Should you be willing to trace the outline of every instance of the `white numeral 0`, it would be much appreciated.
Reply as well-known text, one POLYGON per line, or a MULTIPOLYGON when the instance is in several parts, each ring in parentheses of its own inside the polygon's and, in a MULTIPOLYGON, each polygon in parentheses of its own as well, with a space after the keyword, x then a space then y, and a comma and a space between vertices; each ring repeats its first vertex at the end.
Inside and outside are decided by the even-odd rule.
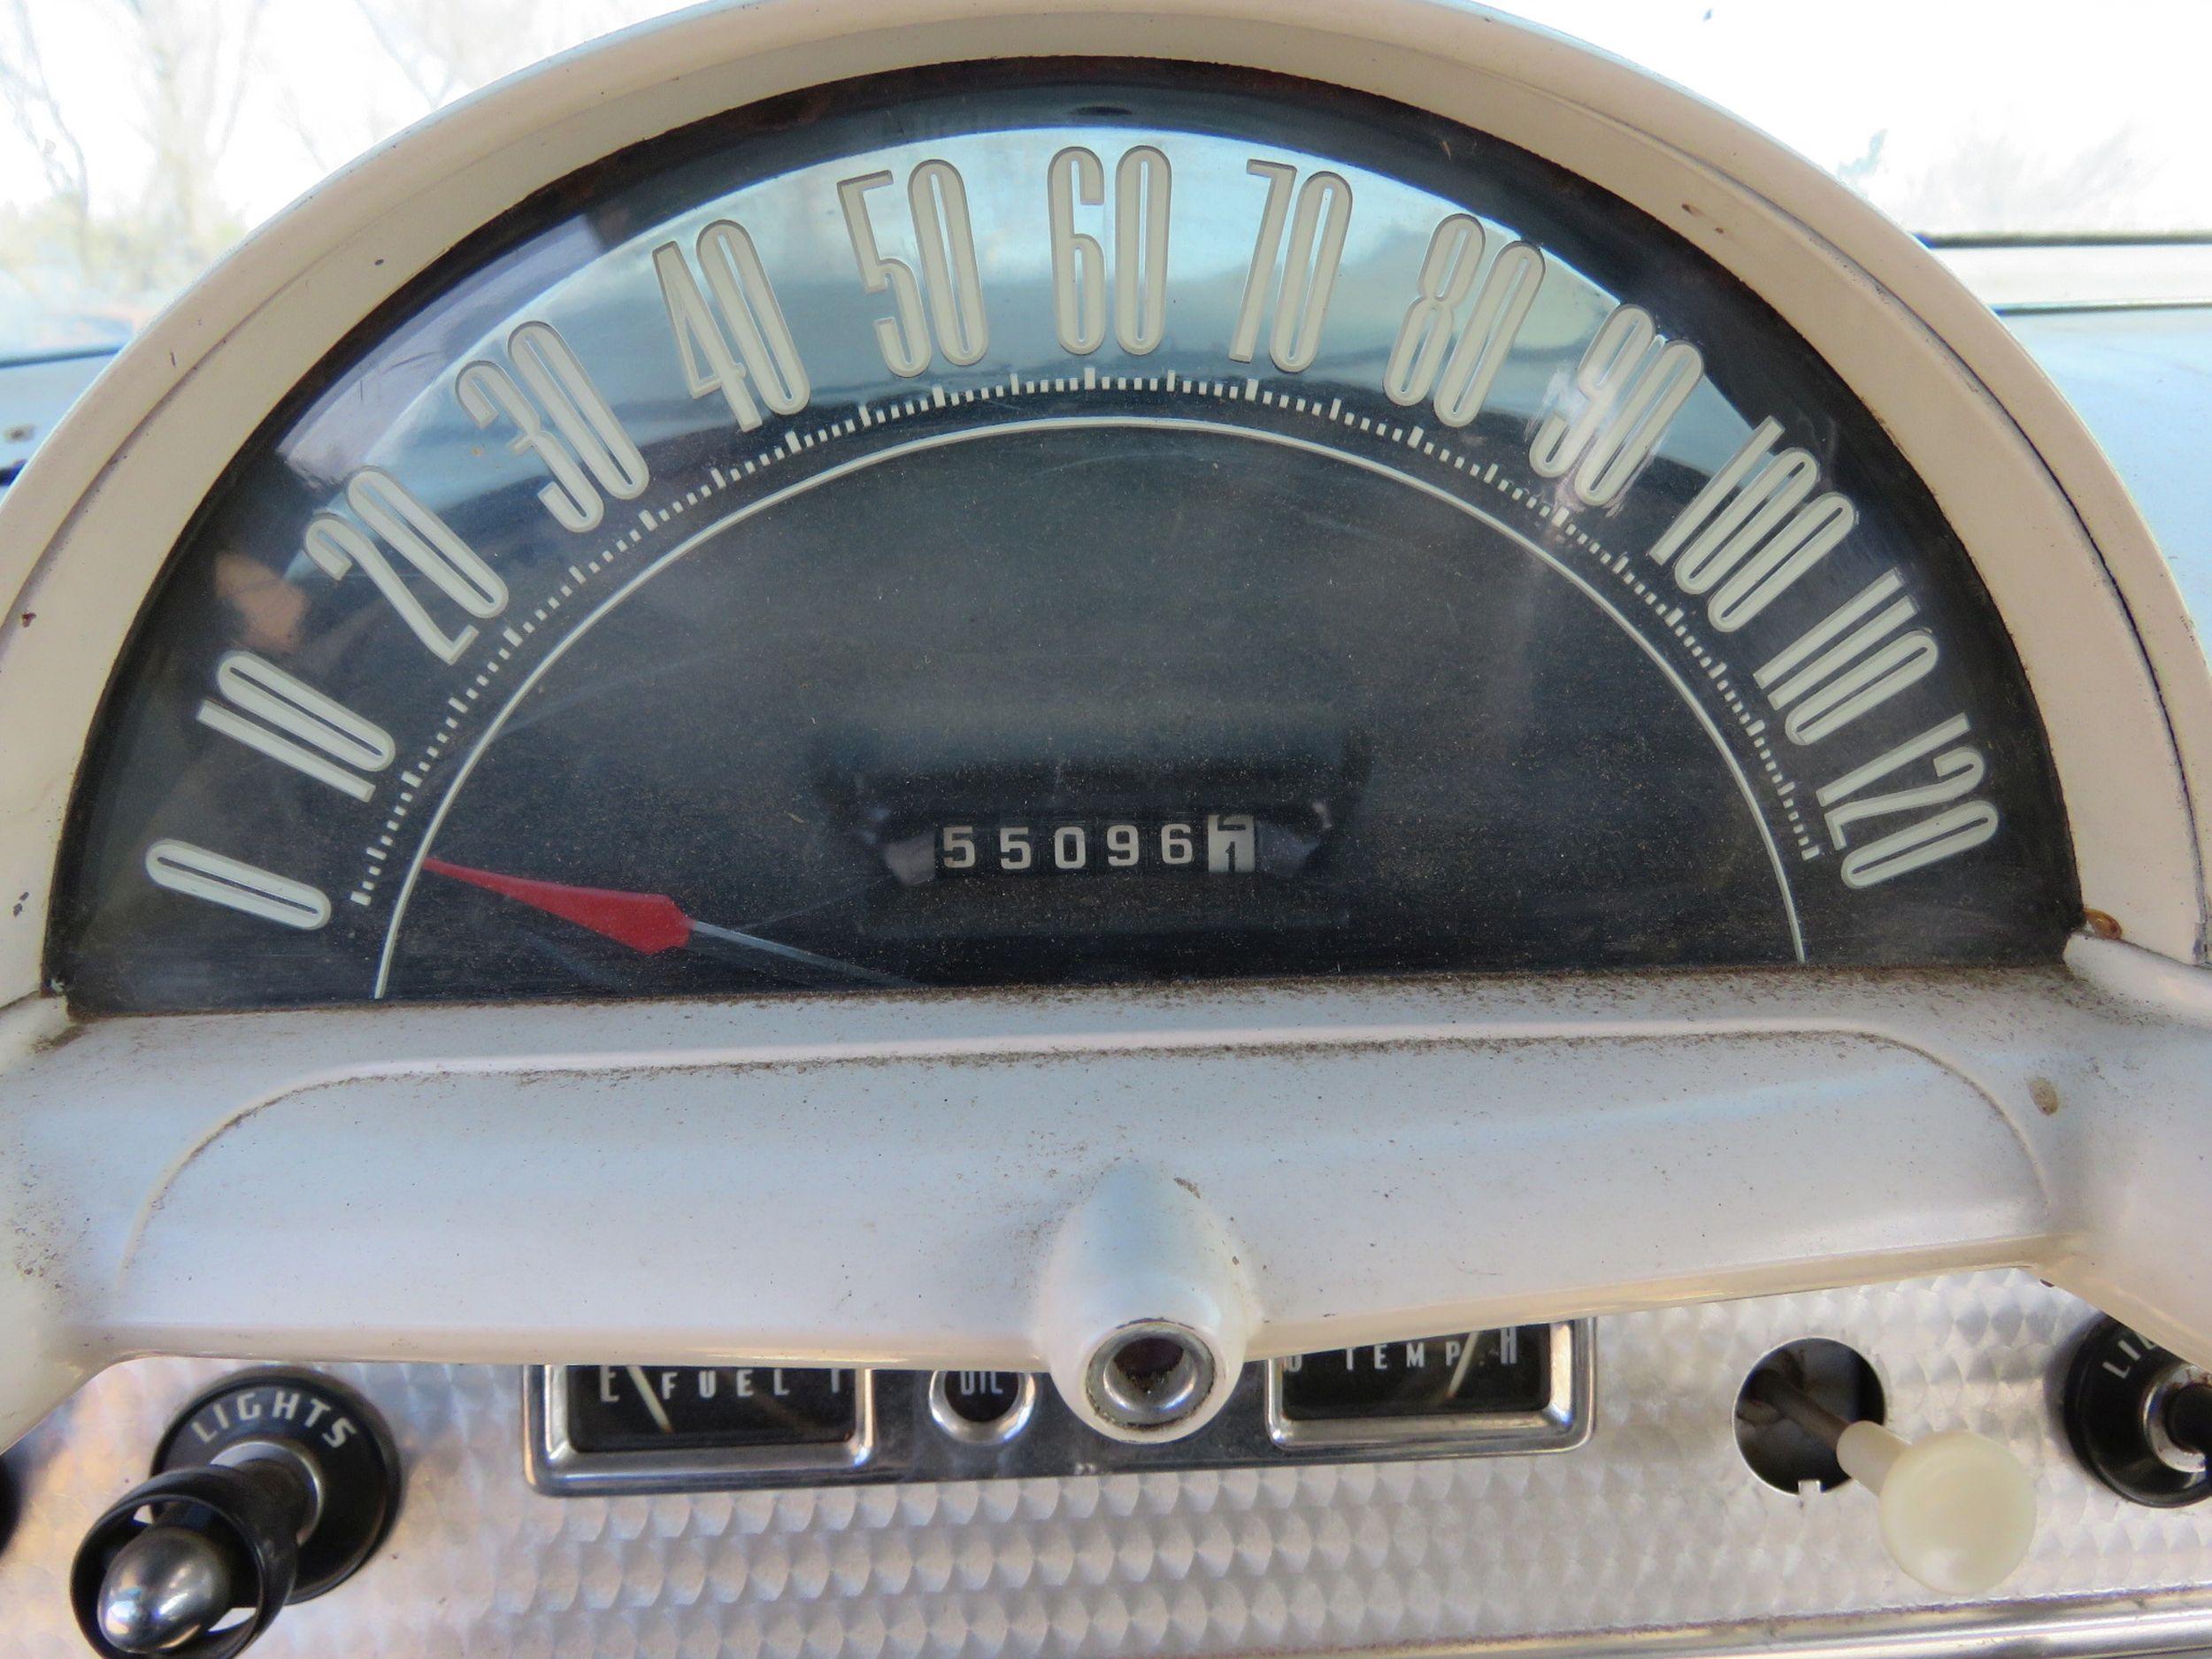
MULTIPOLYGON (((1140 145, 1123 154, 1115 172, 1113 319, 1116 342, 1132 356, 1156 349, 1164 337, 1171 174, 1168 158, 1156 148, 1140 145)), ((1097 238, 1074 229, 1075 205, 1099 206, 1104 202, 1104 173, 1100 158, 1087 148, 1062 150, 1048 165, 1048 194, 1056 332, 1062 348, 1073 355, 1088 355, 1103 343, 1106 329, 1106 259, 1097 238)))
POLYGON ((162 840, 148 848, 144 866, 150 879, 165 888, 303 931, 319 929, 329 920, 330 906, 326 896, 314 887, 178 840, 162 840))
POLYGON ((920 280, 908 265, 880 254, 867 211, 866 192, 892 183, 892 173, 882 171, 840 181, 836 189, 865 289, 871 295, 890 290, 896 315, 876 319, 875 333, 887 367, 901 377, 918 377, 928 369, 937 351, 958 367, 978 363, 987 349, 988 336, 964 182, 955 167, 940 159, 918 164, 908 179, 909 205, 922 267, 920 280))
POLYGON ((514 328, 506 344, 510 360, 530 396, 504 368, 484 358, 465 365, 456 380, 459 403, 479 426, 488 428, 503 417, 518 430, 510 450, 535 453, 554 480, 539 491, 539 498, 557 522, 574 533, 595 528, 605 516, 602 493, 629 501, 643 492, 650 480, 643 457, 588 376, 572 349, 549 324, 531 320, 514 328))
POLYGON ((761 403, 778 415, 791 415, 806 407, 811 385, 750 235, 733 220, 717 220, 700 232, 695 250, 714 301, 729 326, 726 337, 677 242, 666 242, 654 250, 653 257, 689 392, 695 399, 720 391, 741 430, 751 431, 762 425, 761 403))

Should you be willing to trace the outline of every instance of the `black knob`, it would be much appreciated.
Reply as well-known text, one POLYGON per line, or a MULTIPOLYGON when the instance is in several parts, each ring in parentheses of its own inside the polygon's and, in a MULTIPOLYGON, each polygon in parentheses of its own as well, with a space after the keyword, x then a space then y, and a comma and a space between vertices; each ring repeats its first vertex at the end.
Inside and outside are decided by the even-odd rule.
POLYGON ((2212 1455, 2212 1384, 2193 1380, 2171 1392, 2164 1406, 2164 1423, 2168 1435, 2181 1449, 2200 1458, 2212 1455))
POLYGON ((303 1371, 259 1371, 234 1376, 195 1401, 173 1425, 156 1454, 154 1477, 111 1505, 88 1532, 73 1566, 70 1588, 79 1626, 95 1652, 109 1656, 162 1654, 175 1659, 229 1659, 250 1645, 288 1604, 322 1594, 357 1570, 380 1542, 396 1514, 399 1492, 398 1462, 382 1424, 365 1401, 331 1379, 303 1371))
POLYGON ((2070 1441, 2084 1464, 2112 1490, 2137 1503, 2162 1508, 2186 1507, 2212 1495, 2212 1377, 2116 1320, 2103 1317, 2085 1333, 2070 1366, 2062 1409, 2070 1441))
POLYGON ((298 1563, 298 1531, 309 1498, 303 1483, 278 1475, 273 1463, 265 1469, 212 1466, 178 1469, 154 1477, 111 1506, 89 1530, 73 1566, 71 1593, 81 1629, 96 1651, 106 1655, 179 1655, 187 1659, 228 1659, 252 1641, 292 1595, 298 1563), (218 1632, 211 1627, 241 1608, 248 1617, 218 1632))

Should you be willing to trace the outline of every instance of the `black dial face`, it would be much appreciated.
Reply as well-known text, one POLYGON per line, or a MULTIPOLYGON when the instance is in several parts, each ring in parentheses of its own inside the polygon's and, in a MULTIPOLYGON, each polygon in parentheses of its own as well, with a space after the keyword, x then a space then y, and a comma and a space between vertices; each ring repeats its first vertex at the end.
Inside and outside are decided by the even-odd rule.
POLYGON ((853 84, 740 112, 603 163, 466 245, 371 325, 250 443, 179 550, 118 676, 79 801, 53 972, 96 1010, 1478 969, 2019 962, 2054 956, 2079 910, 2048 755, 2009 643, 1931 495, 1832 369, 1720 269, 1647 217, 1528 154, 1418 112, 1302 82, 1158 65, 1057 60, 944 69, 853 84))
POLYGON ((1280 1414, 1292 1422, 1457 1417, 1540 1411, 1552 1402, 1551 1327, 1538 1325, 1401 1340, 1302 1355, 1280 1362, 1280 1414))
POLYGON ((594 1452, 835 1443, 851 1440, 862 1432, 859 1375, 850 1369, 742 1365, 710 1366, 620 1365, 566 1367, 567 1438, 578 1451, 594 1452))

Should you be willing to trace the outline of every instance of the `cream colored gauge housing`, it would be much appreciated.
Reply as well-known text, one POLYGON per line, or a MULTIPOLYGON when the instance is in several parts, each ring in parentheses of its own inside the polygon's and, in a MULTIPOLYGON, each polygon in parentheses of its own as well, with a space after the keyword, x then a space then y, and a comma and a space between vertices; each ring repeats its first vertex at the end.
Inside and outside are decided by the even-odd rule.
MULTIPOLYGON (((1912 241, 1812 167, 1690 96, 1578 45, 1476 9, 1412 0, 1095 0, 1057 7, 1009 0, 705 6, 550 62, 472 99, 355 164, 250 239, 127 349, 59 428, 0 508, 0 582, 16 595, 0 642, 1 994, 0 1205, 12 1257, 0 1281, 0 1438, 13 1440, 103 1366, 142 1353, 316 1360, 725 1360, 1049 1371, 1073 1413, 1102 1435, 1141 1445, 1156 1428, 1102 1402, 1094 1364, 1135 1330, 1187 1343, 1190 1433, 1225 1402, 1243 1364, 1314 1349, 2011 1264, 2028 1268, 2200 1362, 2212 1361, 2212 1290, 2197 1236, 2212 1140, 2212 995, 2205 968, 2212 677, 2154 544, 2083 427, 1999 323, 1912 241), (95 1008, 55 992, 56 911, 100 730, 134 708, 115 672, 249 447, 314 410, 349 352, 430 305, 460 248, 498 277, 496 228, 692 125, 774 108, 777 142, 841 114, 813 90, 859 82, 1021 92, 1005 65, 1073 59, 1371 101, 1494 140, 1613 204, 1795 340, 1893 444, 1985 594, 2041 725, 2084 924, 2060 959, 1886 967, 1811 949, 1793 906, 1770 956, 1712 972, 1614 960, 1525 972, 913 991, 408 1001, 399 922, 357 993, 95 1008)), ((1085 371, 961 378, 988 358, 966 283, 1005 255, 1000 187, 920 150, 826 188, 787 234, 828 238, 892 397, 811 356, 813 415, 790 373, 815 321, 787 295, 787 360, 738 245, 686 219, 676 261, 718 247, 731 288, 694 285, 702 305, 753 296, 749 426, 713 475, 832 478, 831 446, 908 418, 923 458, 979 447, 926 426, 949 402, 1020 416, 1025 443, 1110 429, 1133 447, 1202 422, 1189 408, 1102 417, 1025 398, 1077 397, 1085 371), (985 227, 971 245, 899 239, 958 208, 985 227)), ((722 509, 641 494, 553 330, 448 340, 439 390, 528 479, 561 534, 678 537, 672 515, 722 509), (552 387, 576 420, 533 433, 512 397, 552 387)), ((1581 493, 1467 510, 1621 617, 1574 550, 1620 533, 1623 579, 1654 546, 1576 423, 1623 389, 1589 338, 1663 353, 1668 317, 1596 304, 1530 391, 1533 473, 1581 493)), ((1188 843, 1132 808, 1048 820, 927 819, 922 846, 953 872, 978 846, 1072 864, 1096 846, 1240 874, 1260 860, 1267 826, 1226 798, 1195 803, 1188 843)), ((1296 380, 1312 358, 1285 289, 1263 283, 1256 311, 1223 311, 1231 372, 1133 390, 1207 401, 1203 422, 1277 420, 1256 447, 1305 458, 1345 419, 1296 380)), ((158 885, 269 921, 273 962, 328 910, 374 911, 449 856, 426 839, 388 884, 374 838, 354 886, 324 890, 176 836, 143 855, 158 885)), ((220 718, 268 715, 339 795, 420 765, 378 724, 234 651, 220 718)), ((419 434, 395 411, 325 508, 310 560, 365 591, 374 530, 411 524, 425 558, 447 545, 383 490, 419 434)), ((1289 248, 1372 253, 1307 166, 1210 150, 1159 148, 1191 180, 1214 163, 1289 248)), ((434 675, 480 649, 536 649, 449 549, 421 666, 434 675)), ((1363 477, 1451 465, 1458 430, 1399 398, 1398 461, 1355 460, 1363 477)), ((1142 274, 1094 291, 1133 354, 1153 338, 1142 274)), ((1066 166, 1069 213, 1095 214, 1122 144, 1066 166)), ((1868 603, 1773 657, 1775 685, 1895 598, 1868 603)), ((1368 306, 1378 380, 1410 300, 1404 287, 1368 306)), ((1060 339, 1105 339, 1074 261, 1060 339)), ((770 943, 787 967, 833 979, 853 965, 819 946, 770 943)), ((565 916, 589 903, 502 875, 490 892, 565 916)), ((1734 435, 1698 464, 1740 485, 1757 456, 1734 435)), ((1057 152, 1036 138, 1038 236, 1064 204, 1041 182, 1057 152)), ((1758 868, 1830 857, 1811 829, 1758 868)), ((1365 203, 1394 199, 1348 165, 1336 181, 1365 203)), ((676 918, 742 951, 760 936, 676 918)), ((693 393, 739 395, 699 359, 693 393)), ((597 604, 588 549, 569 570, 597 604)))

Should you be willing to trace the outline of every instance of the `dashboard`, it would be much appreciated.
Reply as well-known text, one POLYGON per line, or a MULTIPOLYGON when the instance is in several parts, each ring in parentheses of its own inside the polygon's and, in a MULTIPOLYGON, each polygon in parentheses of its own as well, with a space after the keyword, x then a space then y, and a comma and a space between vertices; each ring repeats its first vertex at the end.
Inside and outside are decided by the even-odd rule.
POLYGON ((0 507, 0 717, 12 741, 0 793, 0 1158, 10 1237, 0 1423, 22 1501, 0 1588, 42 1652, 1217 1653, 1439 1644, 1460 1649, 2153 1652, 2212 1638, 2212 1302, 2195 1236, 2212 1145, 2206 933, 2212 675, 2176 580, 2111 464, 2006 327, 1901 232, 1729 117, 1575 44, 1461 5, 768 4, 703 8, 541 67, 395 142, 252 239, 101 376, 0 507))

